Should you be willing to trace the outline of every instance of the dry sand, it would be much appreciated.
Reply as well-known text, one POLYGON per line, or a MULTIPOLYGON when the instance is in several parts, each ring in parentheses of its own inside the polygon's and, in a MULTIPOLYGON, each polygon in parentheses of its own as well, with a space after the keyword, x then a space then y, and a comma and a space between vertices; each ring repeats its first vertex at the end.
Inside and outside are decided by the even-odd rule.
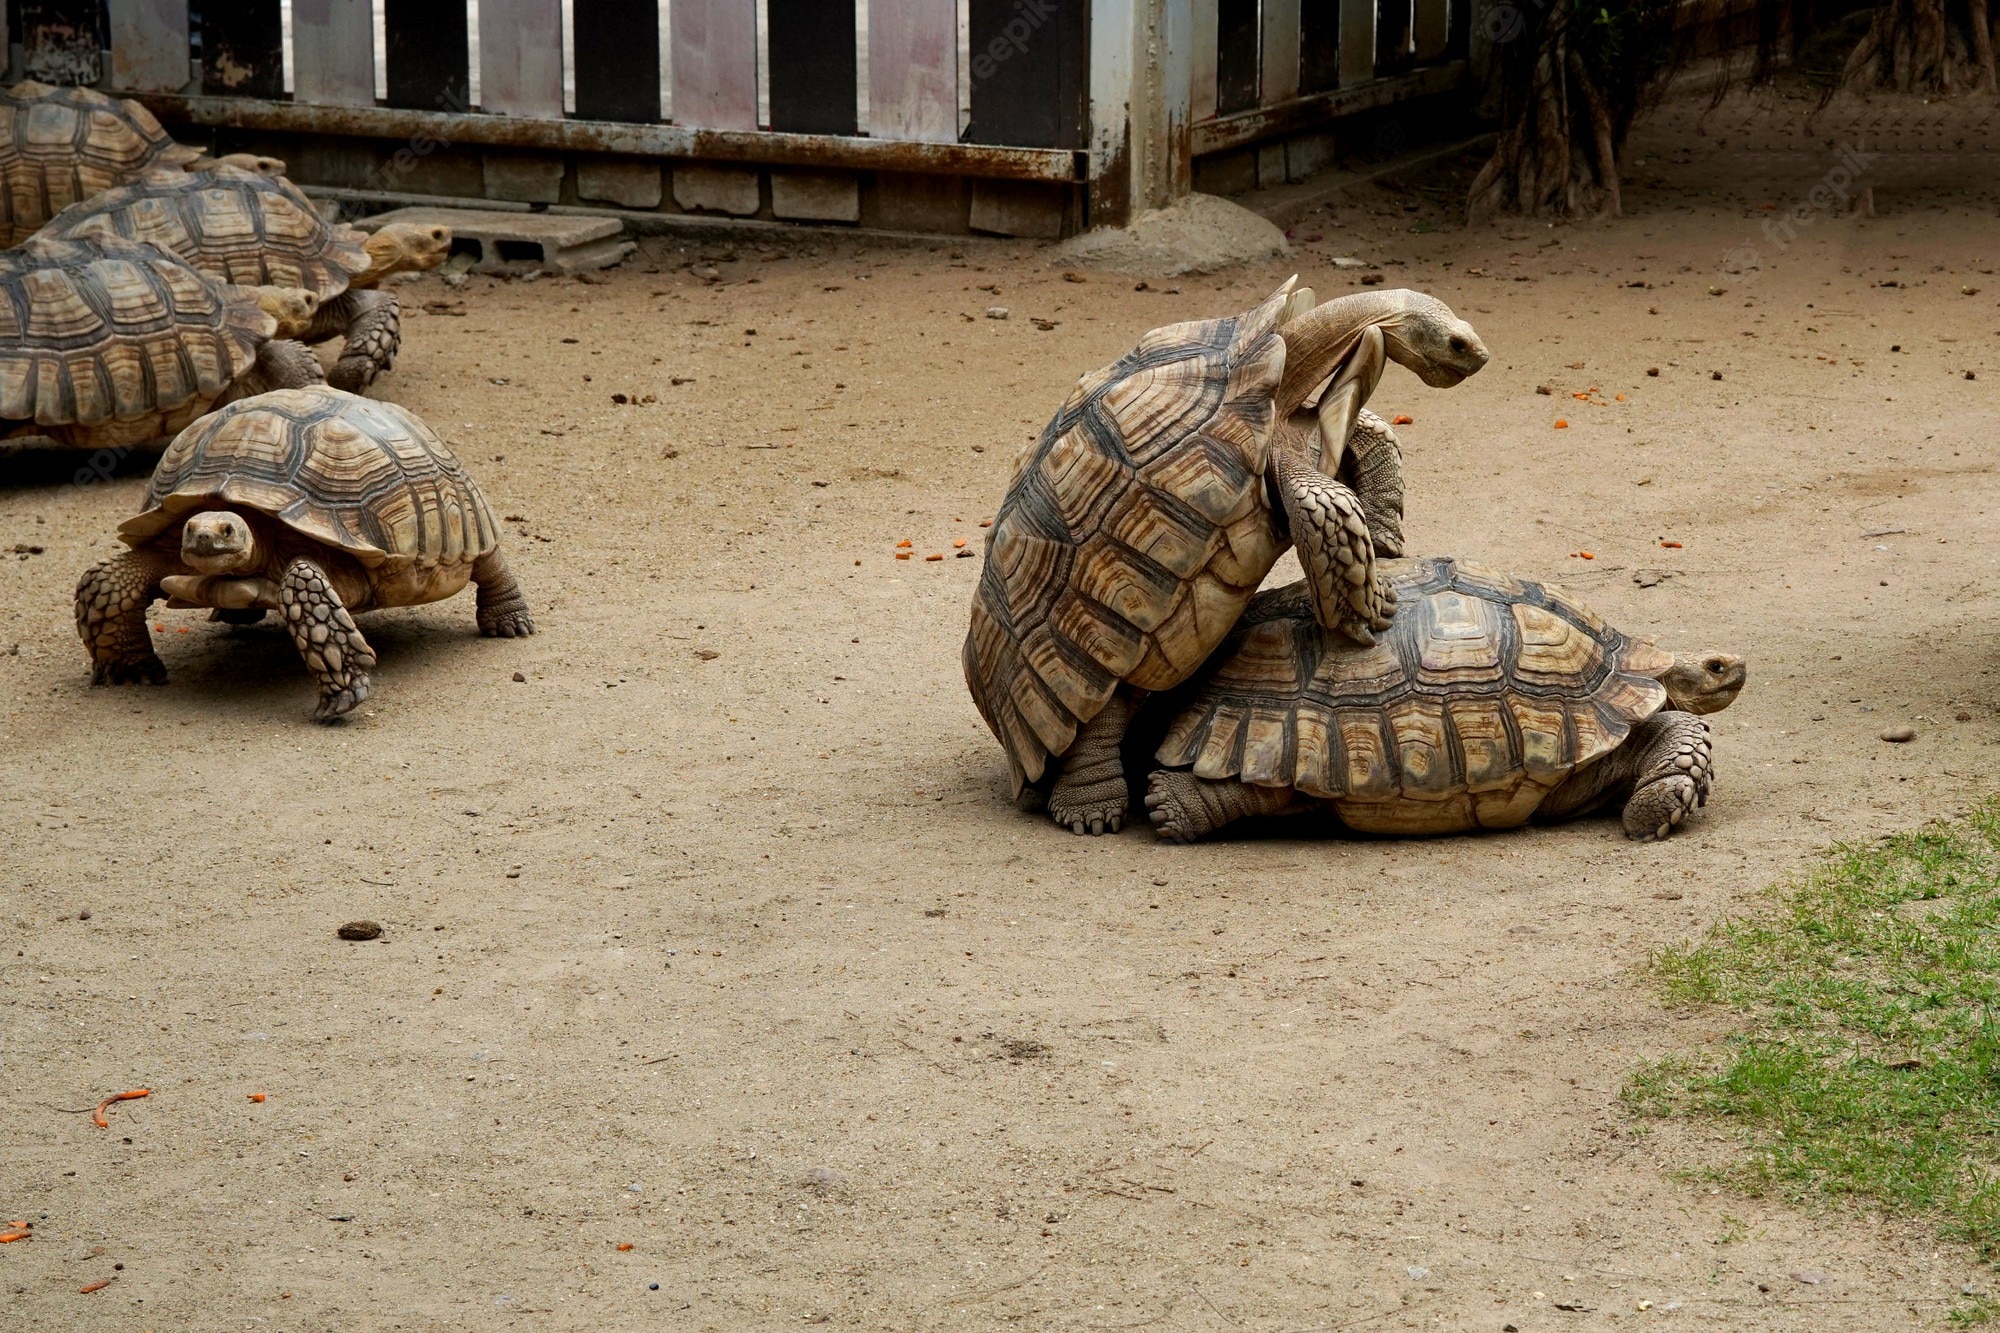
POLYGON ((67 485, 76 455, 0 458, 1 1217, 33 1219, 35 1239, 0 1248, 0 1320, 17 1330, 672 1328, 1600 1329, 1666 1319, 1726 1330, 1935 1327, 1979 1265, 1924 1226, 1723 1194, 1684 1173, 1729 1152, 1722 1136, 1628 1121, 1616 1093, 1634 1064, 1720 1030, 1661 1010, 1638 970, 1650 951, 1742 909, 1837 837, 1865 837, 1961 807, 1993 786, 1998 232, 1986 201, 1877 194, 1875 220, 1823 216, 1747 275, 1717 269, 1824 170, 1746 175, 1708 138, 1668 137, 1613 224, 1459 229, 1449 194, 1372 187, 1301 223, 1295 260, 1216 278, 1066 281, 1027 245, 813 241, 804 251, 651 244, 604 282, 412 284, 403 361, 380 386, 450 438, 487 488, 545 632, 524 642, 478 640, 469 598, 372 618, 377 694, 347 726, 310 725, 311 686, 281 634, 161 611, 165 688, 93 689, 70 622, 69 590, 143 492, 144 459, 99 484, 67 485), (1748 653, 1752 685, 1719 723, 1717 799, 1669 844, 1628 846, 1612 822, 1434 842, 1354 842, 1285 833, 1176 849, 1146 832, 1080 839, 1009 807, 1002 760, 960 684, 957 650, 979 559, 893 561, 898 538, 945 554, 996 506, 1013 459, 1076 377, 1165 321, 1245 308, 1295 268, 1327 295, 1352 288, 1340 254, 1446 298, 1487 336, 1494 364, 1449 393, 1392 369, 1374 405, 1410 415, 1410 544, 1566 583, 1624 628, 1748 653), (85 1112, 109 1091, 142 1086, 101 1131, 85 1112), (336 940, 349 918, 383 921, 379 943, 336 940))

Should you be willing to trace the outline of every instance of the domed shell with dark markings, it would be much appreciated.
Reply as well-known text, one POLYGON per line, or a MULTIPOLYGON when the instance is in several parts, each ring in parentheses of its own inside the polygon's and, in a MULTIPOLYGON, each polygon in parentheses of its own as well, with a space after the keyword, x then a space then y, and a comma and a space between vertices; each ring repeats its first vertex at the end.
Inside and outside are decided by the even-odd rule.
POLYGON ((264 514, 298 536, 349 555, 368 573, 372 594, 368 607, 412 605, 447 598, 466 586, 473 562, 497 546, 499 532, 488 505, 450 448, 418 418, 396 405, 319 386, 270 392, 234 402, 189 426, 169 445, 153 477, 142 512, 120 526, 119 537, 136 548, 155 540, 198 511, 227 507, 264 514))
POLYGON ((94 90, 24 81, 0 93, 0 211, 0 230, 9 246, 23 242, 65 207, 135 178, 155 167, 182 167, 200 157, 195 149, 176 144, 150 112, 136 102, 111 98, 94 90))
POLYGON ((1186 678, 1221 641, 1284 546, 1272 520, 1264 477, 1287 348, 1277 332, 1293 300, 1290 281, 1271 298, 1242 316, 1182 323, 1154 330, 1118 362, 1082 377, 1037 441, 1024 452, 991 531, 962 660, 968 684, 984 719, 1008 751, 1017 787, 1040 778, 1051 757, 1063 754, 1123 681, 1143 690, 1167 688, 1186 678))
POLYGON ((1342 822, 1356 831, 1405 834, 1519 826, 1565 778, 1624 743, 1633 726, 1660 710, 1668 696, 1660 680, 1674 658, 1647 640, 1628 638, 1558 590, 1450 559, 1426 559, 1389 565, 1400 602, 1392 625, 1370 649, 1341 642, 1315 626, 1302 584, 1260 594, 1216 660, 1220 665, 1190 693, 1155 755, 1159 763, 1207 778, 1234 778, 1255 786, 1284 787, 1331 802, 1342 822))
POLYGON ((155 247, 38 239, 0 254, 0 420, 69 427, 106 427, 103 443, 122 443, 110 426, 127 427, 131 440, 154 438, 180 428, 248 369, 277 326, 249 292, 211 279, 155 247), (189 416, 173 420, 176 409, 189 416))
POLYGON ((115 243, 154 243, 212 276, 232 283, 304 288, 327 300, 345 291, 352 277, 370 265, 359 232, 327 221, 309 199, 285 179, 223 165, 200 171, 160 170, 65 209, 45 227, 45 236, 115 243))

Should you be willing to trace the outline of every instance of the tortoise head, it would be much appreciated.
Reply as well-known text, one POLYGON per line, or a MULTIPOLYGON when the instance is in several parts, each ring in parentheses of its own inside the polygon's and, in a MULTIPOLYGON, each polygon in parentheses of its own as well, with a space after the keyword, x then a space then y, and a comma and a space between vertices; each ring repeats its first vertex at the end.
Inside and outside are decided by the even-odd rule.
POLYGON ((285 175, 287 165, 283 160, 263 155, 246 153, 232 153, 216 156, 202 155, 189 164, 189 170, 204 170, 219 166, 231 166, 263 176, 278 177, 285 175))
POLYGON ((254 530, 243 516, 228 510, 200 511, 184 521, 181 534, 183 563, 203 574, 227 574, 251 572, 257 568, 260 557, 254 530))
POLYGON ((274 336, 281 339, 296 337, 308 331, 319 305, 319 295, 307 289, 277 286, 259 286, 249 290, 255 293, 257 304, 278 322, 274 336))
POLYGON ((453 238, 450 228, 439 224, 392 223, 383 226, 365 238, 363 244, 370 262, 369 268, 352 281, 355 287, 371 286, 393 272, 419 272, 437 267, 449 257, 453 238))
POLYGON ((1735 700, 1747 679, 1747 664, 1743 656, 1711 650, 1693 654, 1675 654, 1672 667, 1660 677, 1673 708, 1700 715, 1720 711, 1735 700))
POLYGON ((1483 367, 1491 355, 1472 326, 1458 317, 1445 303, 1425 293, 1407 290, 1383 293, 1397 302, 1398 310, 1382 321, 1387 356, 1413 372, 1431 387, 1453 387, 1483 367))

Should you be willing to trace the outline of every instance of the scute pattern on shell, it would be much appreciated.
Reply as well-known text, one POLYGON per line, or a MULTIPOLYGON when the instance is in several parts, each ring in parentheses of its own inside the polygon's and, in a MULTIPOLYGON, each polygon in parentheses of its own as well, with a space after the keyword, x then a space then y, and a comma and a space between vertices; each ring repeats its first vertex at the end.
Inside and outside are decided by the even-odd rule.
POLYGON ((276 322, 247 294, 205 276, 154 247, 41 239, 0 254, 0 420, 87 426, 146 416, 196 400, 213 400, 255 361, 258 351, 274 332, 276 322))
POLYGON ((45 234, 66 239, 92 239, 107 243, 140 242, 156 244, 213 277, 232 283, 307 288, 325 300, 345 291, 352 276, 367 269, 369 261, 359 232, 328 222, 290 181, 225 165, 202 171, 154 170, 141 179, 65 209, 45 228, 45 234))
MULTIPOLYGON (((170 443, 152 479, 142 512, 122 525, 118 535, 134 547, 150 541, 196 511, 235 505, 268 515, 303 536, 347 552, 368 567, 379 584, 413 569, 465 566, 498 545, 498 527, 482 496, 450 448, 418 418, 395 404, 372 400, 324 386, 276 391, 236 401, 192 424, 170 443)), ((393 592, 379 604, 400 604, 393 592)))
POLYGON ((1155 757, 1167 767, 1190 767, 1197 777, 1238 779, 1333 801, 1342 821, 1359 830, 1402 833, 1519 825, 1564 778, 1624 742, 1632 726, 1662 708, 1667 694, 1659 679, 1674 659, 1648 641, 1627 638, 1560 591, 1450 559, 1424 559, 1390 567, 1400 602, 1392 625, 1370 649, 1336 640, 1314 625, 1302 584, 1261 594, 1170 728, 1155 757))
POLYGON ((1009 492, 990 530, 963 658, 966 679, 981 714, 1008 752, 1017 790, 1073 745, 1078 728, 1100 712, 1122 680, 1142 689, 1164 689, 1188 677, 1223 638, 1281 550, 1263 479, 1286 348, 1276 332, 1293 285, 1245 315, 1168 326, 1149 333, 1120 361, 1082 377, 1035 444, 1021 454, 1009 492))
POLYGON ((8 246, 22 243, 65 207, 140 176, 154 166, 181 167, 199 155, 192 149, 176 144, 150 112, 136 102, 114 99, 94 90, 24 81, 0 93, 0 191, 0 229, 8 246))

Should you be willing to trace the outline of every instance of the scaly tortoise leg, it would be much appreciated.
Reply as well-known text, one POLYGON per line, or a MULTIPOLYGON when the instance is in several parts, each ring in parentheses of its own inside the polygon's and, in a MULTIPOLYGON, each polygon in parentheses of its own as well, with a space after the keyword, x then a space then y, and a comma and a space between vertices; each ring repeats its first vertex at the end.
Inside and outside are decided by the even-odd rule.
POLYGON ((1404 554, 1403 522, 1405 497, 1403 460, 1399 442, 1389 424, 1373 412, 1363 410, 1358 416, 1337 476, 1352 489, 1363 511, 1377 557, 1398 557, 1404 554))
MULTIPOLYGON (((357 394, 365 392, 379 375, 392 369, 400 344, 400 304, 395 296, 379 290, 347 291, 332 304, 341 325, 329 332, 344 332, 345 342, 340 355, 327 374, 327 382, 333 387, 357 394)), ((313 332, 321 332, 317 320, 313 332)))
POLYGON ((502 555, 497 548, 476 559, 471 576, 477 587, 476 614, 481 635, 491 637, 522 637, 535 634, 536 627, 525 596, 502 555))
POLYGON ((1375 575, 1373 545, 1366 516, 1356 495, 1344 485, 1309 466, 1289 441, 1274 442, 1273 460, 1275 488, 1286 515, 1313 602, 1315 620, 1325 629, 1335 630, 1366 646, 1375 643, 1373 632, 1389 628, 1396 604, 1395 593, 1375 575))
POLYGON ((1193 842, 1238 819, 1298 813, 1310 807, 1290 788, 1257 787, 1237 780, 1201 779, 1186 771, 1156 769, 1149 777, 1145 806, 1159 836, 1167 842, 1193 842))
POLYGON ((1083 726, 1069 752, 1060 759, 1061 768, 1049 791, 1047 810, 1052 820, 1078 834, 1097 835, 1120 832, 1129 810, 1129 796, 1121 754, 1122 743, 1132 715, 1134 702, 1128 689, 1121 687, 1094 718, 1083 726))
POLYGON ((146 617, 152 602, 164 595, 159 580, 180 567, 170 556, 151 550, 131 550, 102 561, 82 575, 75 593, 75 617, 79 635, 93 660, 93 684, 164 683, 168 671, 153 649, 146 617))
POLYGON ((320 700, 313 717, 320 722, 333 722, 370 696, 369 669, 376 665, 376 655, 363 638, 324 569, 311 560, 300 556, 289 563, 279 583, 279 601, 289 630, 310 671, 320 683, 320 700))
POLYGON ((1658 713, 1635 728, 1626 745, 1633 750, 1636 776, 1632 792, 1623 809, 1623 824, 1627 836, 1641 842, 1666 839, 1694 810, 1706 804, 1712 784, 1712 738, 1707 722, 1695 714, 1671 710, 1658 713))

